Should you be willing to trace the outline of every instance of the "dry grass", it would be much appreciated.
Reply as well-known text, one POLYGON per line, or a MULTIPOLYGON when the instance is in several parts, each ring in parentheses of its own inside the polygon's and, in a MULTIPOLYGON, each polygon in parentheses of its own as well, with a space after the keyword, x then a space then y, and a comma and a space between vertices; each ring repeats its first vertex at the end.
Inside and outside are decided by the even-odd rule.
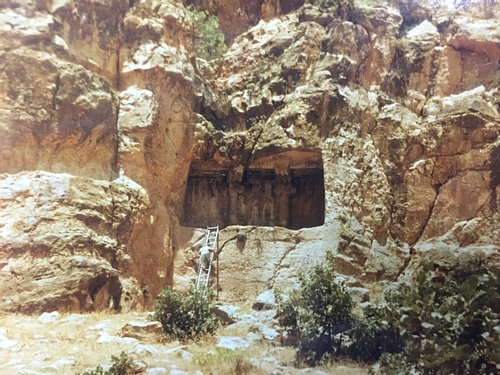
POLYGON ((208 352, 205 350, 200 351, 194 355, 191 367, 192 368, 186 369, 193 373, 197 369, 201 370, 204 375, 244 375, 248 374, 263 375, 265 374, 264 370, 255 366, 255 357, 258 348, 253 348, 251 349, 243 350, 215 349, 208 352))
POLYGON ((340 375, 364 375, 368 374, 368 370, 365 365, 361 365, 355 362, 347 360, 342 360, 330 365, 318 367, 329 374, 340 375))
MULTIPOLYGON (((0 315, 0 374, 23 374, 44 373, 69 375, 83 372, 98 365, 111 364, 111 355, 119 355, 123 350, 131 357, 142 362, 149 368, 162 367, 166 369, 168 374, 173 367, 193 374, 199 369, 206 375, 212 374, 217 375, 263 375, 281 367, 283 374, 299 374, 300 370, 292 368, 296 352, 291 348, 274 347, 270 342, 258 341, 245 350, 232 351, 216 349, 217 338, 210 336, 187 342, 167 341, 160 337, 139 342, 96 342, 104 331, 116 338, 120 336, 121 328, 130 321, 147 321, 147 313, 128 313, 116 314, 102 312, 98 313, 77 315, 63 314, 55 322, 44 324, 38 321, 38 316, 16 315, 0 315), (58 366, 58 361, 64 359, 69 360, 68 364, 58 366), (2 344, 2 334, 6 339, 11 340, 9 345, 2 344)), ((326 373, 344 375, 367 374, 367 370, 353 364, 341 364, 322 368, 326 373)), ((236 334, 245 337, 248 332, 233 332, 222 326, 217 334, 232 336, 236 334)))
POLYGON ((118 355, 122 351, 130 353, 133 358, 142 360, 152 367, 169 367, 161 353, 179 344, 178 342, 162 343, 147 343, 158 350, 157 356, 146 352, 137 354, 136 343, 111 342, 107 343, 98 343, 100 332, 105 331, 114 336, 120 336, 120 329, 129 321, 145 320, 145 314, 132 313, 122 314, 97 313, 81 315, 80 324, 71 322, 78 315, 72 315, 69 321, 65 321, 71 314, 63 314, 56 322, 43 324, 38 321, 38 317, 19 315, 8 315, 0 316, 0 326, 6 329, 6 337, 11 340, 17 341, 17 345, 9 348, 0 349, 0 374, 8 373, 5 364, 12 360, 20 363, 18 373, 29 373, 29 370, 49 372, 53 374, 65 374, 82 372, 99 364, 110 364, 112 355, 118 355), (62 358, 74 361, 74 365, 62 366, 58 369, 49 367, 62 358))

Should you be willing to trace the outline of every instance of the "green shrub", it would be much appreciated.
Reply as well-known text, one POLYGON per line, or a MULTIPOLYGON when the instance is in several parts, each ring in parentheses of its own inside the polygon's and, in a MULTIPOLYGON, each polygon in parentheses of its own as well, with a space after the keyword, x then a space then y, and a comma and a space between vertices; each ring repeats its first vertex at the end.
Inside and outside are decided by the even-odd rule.
POLYGON ((481 271, 478 261, 454 265, 449 273, 435 268, 430 261, 423 261, 418 272, 416 283, 404 291, 388 305, 388 317, 401 331, 405 344, 403 352, 397 355, 384 355, 381 361, 381 373, 386 374, 415 373, 443 375, 448 374, 500 374, 500 284, 498 271, 481 271))
POLYGON ((233 350, 222 348, 216 348, 215 350, 207 353, 201 353, 194 355, 192 361, 195 365, 199 366, 203 373, 209 375, 211 374, 216 375, 234 375, 255 374, 255 367, 250 362, 250 357, 247 351, 240 349, 233 350))
POLYGON ((353 305, 345 284, 335 280, 332 255, 328 254, 326 263, 316 266, 308 278, 301 276, 298 290, 293 291, 287 301, 280 293, 277 297, 278 302, 277 315, 279 322, 296 341, 298 362, 304 361, 309 365, 315 365, 320 361, 340 355, 345 355, 357 360, 372 362, 380 358, 381 367, 379 373, 391 375, 416 373, 428 375, 500 375, 500 271, 485 270, 481 261, 454 264, 449 270, 438 268, 428 261, 423 261, 416 275, 415 284, 387 294, 383 305, 366 307, 362 314, 352 314, 353 305))
POLYGON ((192 6, 187 8, 188 13, 193 20, 194 28, 194 41, 193 41, 195 52, 197 56, 210 62, 216 62, 223 57, 226 51, 226 46, 224 42, 224 34, 219 29, 219 19, 214 15, 210 15, 205 11, 197 9, 192 6))
POLYGON ((128 375, 134 373, 132 370, 133 368, 133 361, 125 352, 121 352, 120 356, 111 356, 112 364, 109 370, 105 371, 103 369, 101 366, 97 366, 94 370, 86 371, 81 375, 128 375))
POLYGON ((326 264, 319 264, 315 266, 308 278, 300 275, 300 288, 292 292, 287 300, 278 292, 277 299, 278 303, 277 314, 280 325, 292 336, 297 337, 298 355, 298 362, 304 361, 309 365, 314 365, 326 355, 326 357, 340 353, 342 341, 342 334, 350 327, 352 320, 352 311, 353 305, 351 297, 344 283, 336 280, 333 263, 333 255, 328 252, 326 264))
POLYGON ((348 332, 350 344, 346 349, 346 355, 353 359, 368 362, 372 362, 378 360, 383 353, 398 353, 402 351, 404 343, 398 330, 393 323, 390 323, 385 320, 386 308, 369 305, 363 309, 363 314, 354 317, 352 327, 348 332))
POLYGON ((171 338, 186 339, 193 338, 201 334, 212 333, 218 328, 218 320, 216 316, 212 311, 214 300, 214 293, 210 290, 204 292, 191 287, 187 296, 173 290, 170 286, 166 286, 159 295, 154 304, 154 318, 160 322, 166 335, 171 338))

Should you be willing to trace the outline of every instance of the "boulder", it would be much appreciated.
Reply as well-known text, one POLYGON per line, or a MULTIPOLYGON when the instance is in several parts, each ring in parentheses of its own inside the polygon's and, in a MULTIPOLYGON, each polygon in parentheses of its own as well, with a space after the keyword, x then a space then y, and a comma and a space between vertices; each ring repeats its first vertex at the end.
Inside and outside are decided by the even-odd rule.
POLYGON ((158 322, 145 322, 131 321, 124 325, 121 329, 121 336, 134 338, 141 341, 158 341, 164 334, 162 325, 158 322))
POLYGON ((45 312, 40 315, 38 319, 39 322, 43 324, 47 323, 51 323, 55 322, 60 318, 60 314, 56 311, 49 313, 45 312))
POLYGON ((220 348, 233 350, 240 349, 247 349, 250 345, 250 343, 244 339, 240 337, 223 336, 218 338, 218 342, 216 346, 216 347, 220 348))
POLYGON ((236 312, 239 308, 235 306, 225 305, 215 305, 212 309, 212 311, 219 319, 222 323, 228 325, 236 323, 240 318, 240 314, 236 312))
POLYGON ((13 175, 0 175, 0 203, 3 213, 0 217, 2 236, 0 243, 0 262, 2 269, 0 275, 2 295, 1 308, 10 311, 53 311, 57 309, 76 311, 100 310, 111 308, 119 309, 123 302, 121 296, 125 291, 117 271, 111 264, 118 265, 118 259, 128 251, 126 234, 117 235, 126 228, 131 228, 140 220, 149 199, 143 188, 124 176, 110 182, 69 175, 44 172, 23 172, 13 175))
POLYGON ((266 291, 258 295, 252 307, 255 310, 272 310, 276 309, 276 303, 274 295, 272 291, 266 291))

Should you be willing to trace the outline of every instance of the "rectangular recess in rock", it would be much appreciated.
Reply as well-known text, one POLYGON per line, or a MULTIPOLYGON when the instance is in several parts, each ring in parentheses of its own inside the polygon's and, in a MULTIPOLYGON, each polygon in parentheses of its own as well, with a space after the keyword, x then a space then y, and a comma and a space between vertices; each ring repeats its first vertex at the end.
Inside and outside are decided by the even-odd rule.
POLYGON ((185 226, 196 227, 202 227, 228 224, 229 185, 227 175, 227 171, 221 170, 190 170, 185 194, 181 224, 185 226))
POLYGON ((192 227, 203 227, 217 225, 224 227, 230 225, 278 226, 296 229, 318 226, 324 224, 324 216, 325 198, 323 168, 291 168, 287 174, 279 174, 273 169, 247 169, 235 179, 228 170, 203 169, 203 165, 197 164, 195 168, 191 168, 187 184, 183 208, 182 225, 192 227))
POLYGON ((319 226, 324 224, 325 200, 323 169, 292 169, 292 178, 291 183, 297 192, 290 197, 289 207, 289 213, 290 219, 288 228, 295 229, 319 226))

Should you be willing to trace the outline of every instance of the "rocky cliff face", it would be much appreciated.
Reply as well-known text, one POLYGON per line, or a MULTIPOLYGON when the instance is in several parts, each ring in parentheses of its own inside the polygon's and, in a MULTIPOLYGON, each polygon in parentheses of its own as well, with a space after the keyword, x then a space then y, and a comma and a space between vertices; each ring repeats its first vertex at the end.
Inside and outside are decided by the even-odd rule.
POLYGON ((195 73, 188 56, 191 46, 190 32, 192 25, 181 5, 163 2, 132 5, 128 1, 69 1, 57 2, 13 1, 2 5, 1 55, 1 172, 2 232, 0 248, 2 269, 2 309, 13 310, 121 308, 149 302, 172 277, 173 244, 172 239, 191 156, 193 138, 192 113, 199 100, 195 73), (26 297, 19 291, 25 291, 33 297, 26 297))
POLYGON ((185 290, 192 281, 204 226, 222 224, 219 278, 222 298, 231 302, 254 297, 265 289, 289 286, 299 273, 322 260, 327 249, 335 252, 337 270, 358 286, 386 280, 403 280, 423 256, 445 263, 462 256, 484 256, 492 262, 499 262, 500 104, 500 23, 493 10, 474 6, 466 9, 432 8, 424 4, 357 5, 345 14, 299 2, 259 1, 250 2, 224 1, 194 2, 219 15, 229 48, 221 64, 213 67, 193 55, 193 24, 182 3, 162 1, 50 1, 10 0, 0 7, 0 117, 0 266, 1 310, 15 311, 104 309, 148 305, 166 283, 185 290))

